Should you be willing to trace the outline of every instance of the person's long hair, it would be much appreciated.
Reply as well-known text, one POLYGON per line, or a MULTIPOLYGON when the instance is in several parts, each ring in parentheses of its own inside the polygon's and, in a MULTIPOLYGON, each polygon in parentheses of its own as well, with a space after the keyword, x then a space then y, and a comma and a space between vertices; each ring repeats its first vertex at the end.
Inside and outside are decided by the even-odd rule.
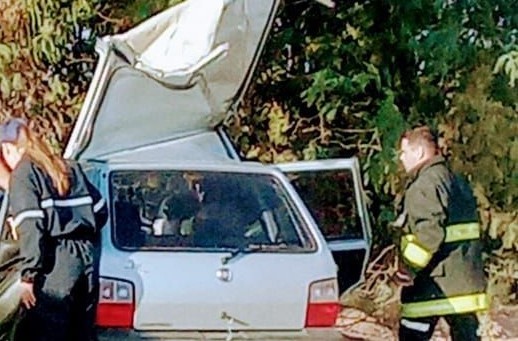
POLYGON ((43 170, 51 179, 54 187, 61 197, 69 193, 70 185, 70 170, 65 160, 51 151, 47 144, 38 137, 26 126, 20 126, 18 133, 18 138, 16 142, 17 147, 25 149, 25 153, 33 163, 43 170))
POLYGON ((3 189, 4 191, 8 190, 9 184, 10 173, 11 171, 3 156, 4 155, 0 155, 0 189, 3 189))

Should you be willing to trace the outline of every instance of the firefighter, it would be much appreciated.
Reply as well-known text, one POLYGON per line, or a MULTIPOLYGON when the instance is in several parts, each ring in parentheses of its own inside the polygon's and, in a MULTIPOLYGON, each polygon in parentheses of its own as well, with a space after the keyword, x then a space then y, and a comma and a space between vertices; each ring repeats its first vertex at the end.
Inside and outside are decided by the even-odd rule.
POLYGON ((9 183, 9 205, 12 228, 16 230, 20 244, 20 253, 23 258, 21 266, 21 301, 23 314, 17 330, 15 339, 31 341, 36 340, 90 340, 94 338, 94 328, 95 309, 98 296, 98 278, 99 230, 105 224, 107 217, 107 210, 103 199, 98 191, 86 178, 79 165, 67 162, 50 152, 49 148, 31 132, 25 121, 18 119, 11 119, 0 126, 0 144, 4 158, 11 171, 9 183))
POLYGON ((439 317, 444 317, 450 327, 450 332, 453 340, 478 340, 477 332, 478 326, 477 312, 487 309, 488 304, 485 292, 486 280, 483 268, 482 251, 476 201, 467 182, 449 170, 444 159, 440 154, 436 139, 429 127, 424 126, 405 131, 400 140, 400 160, 409 177, 404 196, 402 217, 407 233, 403 236, 401 244, 401 256, 411 280, 402 290, 402 317, 400 321, 400 340, 430 340, 439 317))

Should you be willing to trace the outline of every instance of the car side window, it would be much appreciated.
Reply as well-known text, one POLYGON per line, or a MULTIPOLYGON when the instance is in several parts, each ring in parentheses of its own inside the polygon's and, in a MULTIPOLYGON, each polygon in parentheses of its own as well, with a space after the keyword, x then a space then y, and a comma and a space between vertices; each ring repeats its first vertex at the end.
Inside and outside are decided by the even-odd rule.
POLYGON ((317 170, 293 172, 287 173, 288 177, 311 212, 322 232, 326 240, 353 239, 358 239, 363 238, 363 230, 356 197, 353 174, 351 170, 347 169, 339 169, 335 170, 317 170))

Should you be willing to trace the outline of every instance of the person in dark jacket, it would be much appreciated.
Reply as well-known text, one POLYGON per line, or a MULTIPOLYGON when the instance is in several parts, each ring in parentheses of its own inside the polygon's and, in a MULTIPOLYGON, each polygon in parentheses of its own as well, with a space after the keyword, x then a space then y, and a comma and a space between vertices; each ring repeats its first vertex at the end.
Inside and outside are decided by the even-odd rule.
POLYGON ((94 338, 95 309, 98 296, 98 278, 99 230, 105 224, 107 217, 106 205, 98 190, 89 182, 79 165, 67 162, 50 152, 49 148, 31 131, 25 121, 18 119, 11 119, 0 126, 0 143, 4 158, 11 171, 9 183, 9 204, 11 219, 11 228, 16 231, 20 244, 20 253, 23 258, 21 266, 21 302, 24 309, 23 317, 17 329, 16 340, 90 340, 94 338))
POLYGON ((449 170, 444 159, 439 153, 436 139, 428 127, 418 127, 404 133, 400 140, 400 160, 409 177, 403 201, 403 211, 399 220, 405 224, 406 232, 401 243, 401 256, 412 281, 402 290, 402 315, 399 334, 400 340, 430 340, 439 317, 444 317, 450 326, 450 332, 453 340, 477 340, 478 319, 475 312, 487 309, 488 303, 485 293, 486 281, 483 265, 476 200, 467 182, 449 170))
POLYGON ((9 185, 9 180, 11 172, 3 157, 0 150, 0 240, 2 240, 2 237, 11 231, 4 230, 5 221, 7 217, 7 211, 8 205, 7 192, 9 185))

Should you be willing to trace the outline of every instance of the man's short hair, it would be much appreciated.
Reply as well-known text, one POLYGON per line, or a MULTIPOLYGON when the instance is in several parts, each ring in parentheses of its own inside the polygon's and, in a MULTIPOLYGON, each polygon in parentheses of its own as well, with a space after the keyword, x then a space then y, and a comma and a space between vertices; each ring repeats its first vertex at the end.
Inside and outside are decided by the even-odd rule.
POLYGON ((406 139, 410 145, 414 146, 416 145, 420 145, 428 149, 433 149, 436 153, 439 148, 436 134, 427 126, 417 126, 419 127, 412 128, 405 131, 401 136, 399 140, 400 145, 403 139, 406 139))

